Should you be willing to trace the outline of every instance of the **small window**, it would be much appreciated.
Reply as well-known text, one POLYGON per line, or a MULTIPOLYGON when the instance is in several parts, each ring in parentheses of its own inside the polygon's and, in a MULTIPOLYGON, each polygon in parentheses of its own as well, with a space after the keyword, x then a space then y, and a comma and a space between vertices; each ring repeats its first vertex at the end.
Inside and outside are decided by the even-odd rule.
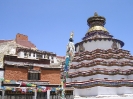
POLYGON ((24 52, 24 56, 27 56, 27 52, 24 52))
POLYGON ((54 63, 53 59, 52 61, 51 59, 51 63, 54 63))
POLYGON ((35 53, 33 53, 33 57, 35 57, 35 53))
POLYGON ((31 53, 29 53, 29 56, 31 56, 31 53))
POLYGON ((42 58, 42 54, 37 54, 37 58, 42 58))
POLYGON ((29 66, 30 71, 32 68, 33 70, 33 66, 29 66))
POLYGON ((28 80, 40 80, 40 73, 28 73, 28 80))

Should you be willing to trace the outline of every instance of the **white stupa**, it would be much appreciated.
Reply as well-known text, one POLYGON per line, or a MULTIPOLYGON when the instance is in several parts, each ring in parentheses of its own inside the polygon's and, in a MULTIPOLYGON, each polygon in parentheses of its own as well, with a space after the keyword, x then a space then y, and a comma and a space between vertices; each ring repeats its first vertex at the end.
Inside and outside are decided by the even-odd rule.
POLYGON ((67 80, 67 86, 71 86, 75 88, 74 91, 74 95, 77 96, 89 97, 90 96, 109 96, 132 95, 133 93, 133 56, 130 55, 129 51, 121 49, 124 45, 124 43, 118 39, 114 39, 112 35, 108 32, 106 28, 104 27, 106 20, 103 16, 99 16, 96 12, 93 17, 88 18, 87 23, 88 21, 89 29, 87 33, 86 33, 81 42, 75 44, 76 52, 72 63, 69 72, 69 77, 67 80))

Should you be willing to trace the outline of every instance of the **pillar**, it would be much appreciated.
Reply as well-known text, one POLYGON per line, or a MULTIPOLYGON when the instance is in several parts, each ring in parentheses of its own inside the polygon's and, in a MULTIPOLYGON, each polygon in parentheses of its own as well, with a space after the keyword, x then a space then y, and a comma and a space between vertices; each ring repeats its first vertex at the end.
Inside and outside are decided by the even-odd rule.
POLYGON ((38 90, 34 89, 34 98, 32 99, 36 99, 37 97, 37 91, 38 90))
POLYGON ((5 90, 2 90, 2 99, 4 99, 5 94, 5 90))
POLYGON ((47 99, 50 99, 50 91, 52 90, 47 90, 47 99))

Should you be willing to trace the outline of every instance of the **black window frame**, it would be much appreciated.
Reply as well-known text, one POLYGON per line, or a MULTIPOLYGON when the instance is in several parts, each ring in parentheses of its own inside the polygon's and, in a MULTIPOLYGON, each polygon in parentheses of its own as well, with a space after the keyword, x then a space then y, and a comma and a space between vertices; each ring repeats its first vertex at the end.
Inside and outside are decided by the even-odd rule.
POLYGON ((24 56, 27 56, 27 52, 24 52, 24 56))
POLYGON ((43 55, 41 54, 37 54, 36 57, 40 59, 41 58, 43 58, 43 55))
POLYGON ((33 73, 29 72, 28 75, 28 80, 40 80, 40 73, 33 73))
POLYGON ((31 52, 29 52, 29 56, 31 56, 31 52))
POLYGON ((33 53, 33 57, 35 57, 35 53, 33 53))

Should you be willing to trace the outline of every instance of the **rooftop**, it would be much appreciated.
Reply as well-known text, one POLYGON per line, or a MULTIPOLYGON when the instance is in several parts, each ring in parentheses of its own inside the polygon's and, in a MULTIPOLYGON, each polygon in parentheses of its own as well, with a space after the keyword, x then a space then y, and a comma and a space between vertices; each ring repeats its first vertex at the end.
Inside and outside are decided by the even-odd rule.
MULTIPOLYGON (((19 34, 17 34, 15 39, 16 44, 20 44, 18 45, 29 48, 36 48, 36 47, 33 43, 28 40, 28 36, 18 33, 19 34)), ((0 40, 0 44, 1 43, 7 42, 14 41, 14 40, 0 40)))

